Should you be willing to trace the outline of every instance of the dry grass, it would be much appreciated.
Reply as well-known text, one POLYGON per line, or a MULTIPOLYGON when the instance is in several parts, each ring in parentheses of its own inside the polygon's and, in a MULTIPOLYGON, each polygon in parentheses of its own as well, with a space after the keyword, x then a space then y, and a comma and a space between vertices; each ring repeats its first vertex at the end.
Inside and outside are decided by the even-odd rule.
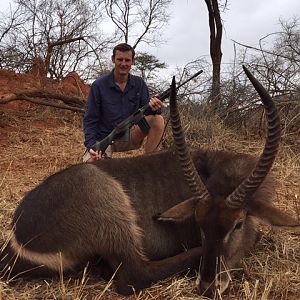
MULTIPOLYGON (((47 108, 38 107, 21 110, 6 110, 0 113, 0 143, 1 147, 0 168, 0 196, 1 206, 0 222, 2 230, 2 240, 7 239, 9 232, 8 228, 13 211, 24 194, 32 188, 46 176, 74 163, 80 162, 83 150, 82 139, 81 116, 68 112, 60 112, 47 108)), ((229 290, 218 299, 290 299, 300 299, 300 239, 298 235, 281 230, 277 231, 267 228, 263 228, 264 234, 254 253, 243 261, 244 270, 236 272, 229 290)), ((113 292, 113 288, 111 284, 83 273, 75 279, 63 278, 51 281, 27 281, 19 280, 13 286, 0 281, 0 299, 126 299, 113 292)), ((225 149, 256 154, 260 153, 263 141, 245 139, 233 132, 224 128, 218 119, 209 119, 209 121, 192 121, 187 127, 187 136, 192 146, 201 146, 217 149, 225 149)), ((276 204, 282 209, 293 215, 299 215, 300 152, 289 146, 283 144, 275 164, 274 171, 278 180, 278 184, 276 204)), ((155 285, 139 294, 129 297, 129 299, 149 300, 168 299, 202 299, 196 293, 194 286, 194 278, 171 278, 155 285)), ((166 140, 170 138, 168 132, 166 140)))

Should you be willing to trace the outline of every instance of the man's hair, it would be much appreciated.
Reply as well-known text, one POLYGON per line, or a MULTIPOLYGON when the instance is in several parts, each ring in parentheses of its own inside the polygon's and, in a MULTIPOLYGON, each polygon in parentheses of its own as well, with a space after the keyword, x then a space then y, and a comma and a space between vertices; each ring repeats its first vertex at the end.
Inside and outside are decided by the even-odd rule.
POLYGON ((113 55, 111 56, 115 57, 116 53, 116 51, 127 52, 125 51, 130 51, 132 52, 132 56, 133 60, 135 56, 135 51, 133 47, 126 43, 121 43, 117 45, 113 48, 113 55))

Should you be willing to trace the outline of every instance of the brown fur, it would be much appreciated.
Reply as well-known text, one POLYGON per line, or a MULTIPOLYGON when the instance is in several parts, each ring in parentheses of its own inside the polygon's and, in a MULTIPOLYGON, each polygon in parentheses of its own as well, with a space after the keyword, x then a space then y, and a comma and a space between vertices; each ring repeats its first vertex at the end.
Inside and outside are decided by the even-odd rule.
MULTIPOLYGON (((3 268, 3 273, 11 278, 19 275, 38 276, 47 276, 55 274, 57 270, 70 271, 100 257, 108 264, 111 274, 120 266, 115 279, 117 288, 120 293, 127 294, 132 292, 131 285, 138 290, 175 273, 192 268, 197 269, 201 252, 200 227, 195 225, 197 220, 189 218, 184 225, 171 222, 163 223, 155 221, 152 217, 191 197, 191 193, 183 178, 181 169, 174 153, 169 151, 147 156, 99 161, 95 163, 75 165, 50 176, 25 196, 16 210, 13 219, 14 234, 12 240, 2 253, 2 262, 11 268, 3 268)), ((193 152, 193 158, 197 169, 209 191, 218 196, 228 195, 250 172, 255 162, 253 158, 243 155, 221 152, 210 152, 199 150, 193 152)), ((265 187, 264 183, 257 192, 257 196, 265 187)), ((267 202, 270 195, 264 192, 267 202)))
POLYGON ((193 154, 196 167, 207 190, 203 197, 195 203, 194 197, 186 200, 156 216, 156 220, 171 224, 185 225, 181 223, 195 221, 201 230, 202 250, 202 255, 199 276, 197 282, 199 293, 208 297, 213 297, 217 288, 221 294, 227 287, 230 280, 230 271, 240 268, 240 261, 254 246, 258 238, 258 220, 277 226, 299 226, 299 222, 272 206, 276 183, 271 174, 267 176, 252 196, 245 200, 245 204, 239 208, 233 208, 228 205, 225 200, 254 168, 256 159, 248 155, 223 152, 205 152, 197 151, 193 154))
MULTIPOLYGON (((12 222, 14 233, 8 245, 2 252, 3 275, 12 279, 18 276, 33 276, 38 277, 51 276, 61 270, 68 272, 100 257, 107 262, 112 273, 119 268, 116 278, 116 284, 120 293, 126 294, 132 292, 131 284, 138 290, 175 273, 197 267, 202 249, 197 248, 189 252, 184 251, 184 245, 190 242, 184 237, 166 240, 166 246, 162 245, 163 238, 175 229, 162 229, 162 236, 156 235, 162 226, 155 223, 152 219, 152 212, 158 212, 153 204, 159 200, 161 191, 154 187, 156 182, 137 177, 139 172, 135 175, 129 174, 134 169, 139 171, 144 162, 154 169, 151 157, 137 158, 105 161, 94 164, 80 164, 66 169, 47 178, 39 185, 27 194, 16 209, 12 222), (149 258, 162 260, 158 262, 149 262, 149 258), (152 196, 148 197, 146 191, 152 189, 152 196)), ((199 245, 198 241, 190 244, 187 248, 199 245)), ((162 203, 161 208, 169 207, 162 203)), ((174 155, 169 157, 173 161, 174 155)))

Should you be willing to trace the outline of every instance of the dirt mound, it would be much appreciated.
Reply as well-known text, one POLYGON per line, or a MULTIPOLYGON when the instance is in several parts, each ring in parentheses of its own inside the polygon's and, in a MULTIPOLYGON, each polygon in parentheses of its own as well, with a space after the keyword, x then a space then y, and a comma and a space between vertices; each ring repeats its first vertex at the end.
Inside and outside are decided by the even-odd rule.
MULTIPOLYGON (((26 73, 18 73, 4 69, 0 70, 0 99, 4 99, 8 97, 11 97, 16 94, 34 92, 38 91, 48 95, 53 94, 79 98, 84 100, 86 99, 90 88, 88 84, 85 84, 76 72, 71 72, 61 81, 45 78, 43 66, 41 61, 36 61, 31 70, 26 73)), ((11 108, 20 109, 29 107, 33 105, 23 101, 14 101, 6 104, 0 109, 11 108)))

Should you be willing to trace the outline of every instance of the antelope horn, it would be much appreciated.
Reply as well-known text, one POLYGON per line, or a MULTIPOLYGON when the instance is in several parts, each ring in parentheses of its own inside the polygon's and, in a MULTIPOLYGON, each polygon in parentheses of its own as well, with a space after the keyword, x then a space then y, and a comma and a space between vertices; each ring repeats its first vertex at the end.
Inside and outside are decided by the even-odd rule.
POLYGON ((171 86, 170 95, 170 116, 172 128, 173 137, 175 146, 182 169, 184 173, 185 178, 192 192, 195 199, 198 200, 202 198, 203 188, 201 190, 201 186, 204 187, 204 186, 192 160, 191 155, 188 148, 186 144, 184 132, 183 132, 176 99, 176 88, 175 77, 173 77, 171 86))
POLYGON ((226 202, 230 207, 235 208, 239 208, 245 205, 246 202, 251 196, 258 188, 265 178, 270 170, 272 166, 278 151, 280 138, 281 134, 280 123, 279 115, 274 102, 269 94, 266 90, 254 76, 250 72, 244 65, 243 67, 244 71, 258 93, 265 107, 268 126, 268 131, 266 140, 263 152, 260 157, 255 167, 249 176, 227 197, 226 202))

